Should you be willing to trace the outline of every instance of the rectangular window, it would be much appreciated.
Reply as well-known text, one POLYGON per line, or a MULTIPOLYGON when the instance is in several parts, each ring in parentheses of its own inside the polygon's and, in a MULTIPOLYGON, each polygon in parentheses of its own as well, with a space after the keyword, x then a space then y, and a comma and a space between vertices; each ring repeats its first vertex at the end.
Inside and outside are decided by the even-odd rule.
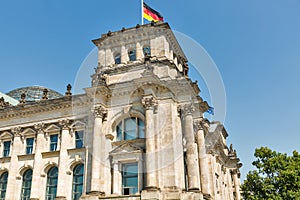
POLYGON ((33 150, 34 138, 27 138, 26 141, 26 154, 32 154, 33 150))
POLYGON ((82 148, 83 146, 83 131, 75 131, 75 144, 76 148, 82 148))
POLYGON ((50 135, 50 151, 56 151, 57 149, 58 139, 58 135, 57 134, 55 135, 50 135))
POLYGON ((5 141, 3 144, 4 148, 3 149, 3 157, 8 157, 10 155, 10 151, 11 141, 5 141))
POLYGON ((122 165, 122 189, 123 195, 125 195, 136 194, 138 191, 138 163, 128 163, 122 165))

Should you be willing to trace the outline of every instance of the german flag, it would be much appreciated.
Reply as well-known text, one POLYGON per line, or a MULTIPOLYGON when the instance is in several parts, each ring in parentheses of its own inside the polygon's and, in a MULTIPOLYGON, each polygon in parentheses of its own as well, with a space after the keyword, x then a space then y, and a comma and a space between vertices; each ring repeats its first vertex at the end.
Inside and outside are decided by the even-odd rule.
POLYGON ((150 7, 145 3, 143 3, 143 17, 149 21, 153 21, 157 22, 158 21, 162 21, 164 20, 162 15, 161 14, 150 7))

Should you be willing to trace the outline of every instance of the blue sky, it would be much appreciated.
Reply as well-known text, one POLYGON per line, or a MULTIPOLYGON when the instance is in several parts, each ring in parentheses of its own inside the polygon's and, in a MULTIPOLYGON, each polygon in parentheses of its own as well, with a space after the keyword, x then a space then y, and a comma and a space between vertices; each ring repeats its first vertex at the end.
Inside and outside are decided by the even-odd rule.
MULTIPOLYGON (((261 146, 267 146, 278 151, 290 153, 294 150, 300 151, 300 138, 298 128, 300 109, 299 103, 300 97, 300 66, 300 0, 260 0, 244 1, 230 0, 222 1, 212 0, 208 1, 196 0, 183 1, 175 0, 147 0, 148 4, 160 12, 173 29, 187 35, 195 40, 204 47, 217 65, 223 79, 227 97, 227 111, 225 126, 229 134, 228 144, 233 143, 244 166, 241 170, 244 178, 247 171, 251 169, 254 149, 261 146)), ((131 27, 140 22, 140 0, 134 0, 127 1, 121 0, 110 1, 90 0, 83 1, 75 0, 12 0, 0 2, 0 64, 1 68, 0 91, 6 92, 19 87, 31 85, 42 85, 64 93, 67 83, 73 83, 77 72, 82 62, 94 47, 91 40, 99 37, 104 32, 119 30, 123 27, 131 27)), ((209 101, 209 95, 204 84, 200 81, 203 97, 209 101)))

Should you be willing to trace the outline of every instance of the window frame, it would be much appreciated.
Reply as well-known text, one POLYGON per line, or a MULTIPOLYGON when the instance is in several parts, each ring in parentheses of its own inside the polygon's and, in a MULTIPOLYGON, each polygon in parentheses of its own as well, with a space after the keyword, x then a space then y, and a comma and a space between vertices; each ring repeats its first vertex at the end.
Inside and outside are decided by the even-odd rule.
POLYGON ((121 163, 121 172, 122 184, 121 189, 122 195, 131 195, 135 194, 139 192, 139 177, 140 179, 139 170, 139 163, 137 162, 129 162, 125 163, 121 163), (136 166, 137 170, 135 174, 131 173, 131 175, 124 175, 125 169, 124 171, 125 166, 136 166), (136 178, 136 180, 137 182, 135 187, 125 186, 125 183, 124 183, 126 179, 130 179, 128 178, 136 178), (131 194, 130 189, 130 188, 134 188, 136 189, 135 193, 134 190, 131 194), (125 193, 125 189, 129 189, 129 194, 125 193))
POLYGON ((58 172, 58 168, 57 166, 53 166, 48 170, 47 175, 46 190, 45 199, 48 200, 55 200, 57 194, 58 172), (55 175, 57 176, 50 176, 50 172, 51 174, 53 170, 56 170, 56 174, 55 175), (50 188, 51 189, 54 189, 55 187, 55 194, 49 193, 50 188), (54 184, 48 183, 50 182, 55 182, 56 184, 52 185, 54 184))
POLYGON ((25 153, 26 155, 30 155, 33 154, 35 149, 34 150, 35 144, 34 146, 35 142, 35 137, 33 136, 29 137, 26 137, 25 140, 26 144, 25 145, 25 153), (28 146, 28 141, 29 139, 33 139, 32 140, 31 152, 28 152, 28 148, 30 148, 30 146, 28 146))
POLYGON ((135 116, 131 116, 123 119, 117 124, 116 129, 116 140, 119 141, 128 140, 132 140, 136 139, 145 138, 145 121, 140 118, 135 116), (128 130, 126 130, 126 121, 128 120, 132 120, 134 119, 135 121, 135 135, 136 137, 132 139, 126 139, 126 135, 128 137, 130 137, 130 134, 127 133, 128 130), (142 125, 141 123, 142 121, 142 125), (121 133, 120 131, 121 129, 121 133))
POLYGON ((3 141, 3 148, 2 157, 10 157, 11 153, 11 151, 12 141, 10 140, 5 140, 7 141, 3 141), (4 147, 6 147, 5 144, 8 143, 9 143, 8 149, 8 153, 6 155, 7 149, 4 147))
POLYGON ((115 53, 114 58, 114 64, 118 64, 116 65, 121 64, 121 53, 117 52, 119 53, 115 53), (117 63, 117 61, 118 61, 118 62, 117 63))
POLYGON ((8 178, 9 174, 8 171, 3 172, 0 176, 0 200, 5 200, 6 193, 7 189, 8 178), (3 177, 6 176, 5 181, 3 181, 3 177), (5 184, 4 190, 3 188, 3 184, 5 184))
POLYGON ((29 200, 30 198, 32 183, 32 177, 33 171, 32 169, 28 169, 23 173, 22 180, 21 195, 20 199, 23 200, 29 200), (30 172, 31 170, 31 174, 30 181, 29 180, 25 180, 25 175, 27 175, 26 173, 30 172), (28 190, 27 191, 29 190, 29 196, 24 196, 24 190, 28 190), (25 184, 25 181, 29 181, 26 183, 30 182, 30 187, 27 187, 27 184, 25 184))
POLYGON ((52 152, 58 151, 59 150, 58 146, 59 148, 59 134, 57 133, 53 134, 50 134, 49 137, 49 151, 52 152), (56 142, 52 142, 51 139, 53 137, 56 136, 57 137, 57 141, 56 142), (51 145, 54 144, 56 145, 55 149, 53 149, 52 150, 51 145))
POLYGON ((80 200, 78 199, 82 196, 84 187, 84 180, 85 182, 84 178, 85 172, 84 164, 82 163, 78 164, 73 168, 72 190, 72 200, 80 200), (79 174, 75 174, 75 170, 79 167, 82 167, 82 172, 79 174), (75 178, 79 178, 78 177, 82 179, 82 182, 80 183, 74 183, 75 178), (77 187, 75 186, 80 186, 81 184, 81 189, 80 193, 79 191, 75 191, 77 187), (79 194, 80 196, 78 197, 74 195, 79 194))
POLYGON ((75 130, 74 133, 74 142, 75 144, 74 145, 76 149, 83 148, 84 146, 84 132, 85 134, 84 130, 75 130), (80 139, 81 138, 77 138, 77 134, 78 132, 82 133, 82 138, 80 139), (77 142, 80 141, 81 141, 82 145, 81 143, 81 146, 77 146, 77 142))
POLYGON ((129 61, 136 61, 137 59, 136 50, 135 49, 132 49, 128 50, 128 55, 129 61))

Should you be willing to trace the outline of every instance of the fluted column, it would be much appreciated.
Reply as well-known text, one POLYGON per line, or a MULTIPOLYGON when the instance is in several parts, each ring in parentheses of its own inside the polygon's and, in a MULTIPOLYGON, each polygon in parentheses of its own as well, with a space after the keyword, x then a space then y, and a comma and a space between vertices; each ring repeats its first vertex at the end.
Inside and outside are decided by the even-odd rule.
POLYGON ((14 199, 19 197, 19 194, 16 194, 15 189, 16 182, 16 178, 18 171, 19 168, 18 163, 18 158, 17 156, 22 152, 20 152, 22 145, 21 137, 20 132, 21 134, 21 128, 19 127, 15 127, 17 128, 14 128, 10 131, 13 133, 14 137, 13 141, 11 142, 10 157, 11 157, 10 162, 8 180, 6 192, 6 198, 4 199, 14 199))
POLYGON ((43 150, 45 138, 44 137, 44 129, 45 127, 43 123, 39 123, 34 126, 37 132, 36 144, 34 161, 33 170, 32 181, 31 194, 30 199, 40 199, 40 187, 42 184, 44 180, 41 180, 42 164, 42 154, 41 154, 43 150))
POLYGON ((232 174, 233 178, 234 186, 235 188, 236 200, 240 200, 241 199, 240 192, 240 184, 238 176, 238 174, 237 170, 233 170, 232 174))
POLYGON ((146 188, 149 189, 157 189, 158 187, 158 183, 156 173, 156 154, 155 143, 154 122, 154 107, 155 107, 157 103, 153 96, 148 96, 143 98, 142 102, 146 110, 146 128, 145 132, 146 138, 146 175, 146 188))
POLYGON ((102 144, 101 138, 102 134, 102 128, 103 118, 106 114, 106 110, 101 106, 98 106, 93 109, 95 119, 94 120, 93 144, 92 157, 92 170, 91 187, 91 191, 101 193, 103 193, 103 184, 105 183, 101 183, 101 179, 103 179, 104 178, 100 176, 102 175, 103 177, 103 168, 101 165, 102 156, 103 156, 101 152, 102 144))
POLYGON ((194 124, 194 128, 197 134, 196 137, 197 139, 199 159, 198 158, 200 170, 200 177, 201 189, 203 194, 211 194, 209 187, 209 176, 208 163, 206 157, 205 141, 205 137, 204 133, 203 124, 202 120, 197 120, 194 124))
POLYGON ((65 181, 68 179, 66 171, 67 171, 66 167, 68 160, 68 154, 67 149, 70 148, 71 148, 69 143, 70 143, 71 138, 70 136, 70 132, 69 128, 70 122, 69 120, 63 120, 59 122, 62 128, 61 137, 60 154, 59 159, 58 182, 57 191, 57 195, 56 199, 62 199, 60 200, 66 199, 68 191, 65 187, 68 183, 65 181))
POLYGON ((199 169, 198 154, 198 150, 197 145, 195 142, 194 132, 193 123, 193 118, 192 113, 194 112, 194 108, 192 104, 189 104, 184 106, 183 110, 184 118, 184 131, 186 142, 186 150, 187 148, 186 155, 187 172, 188 176, 188 190, 192 190, 199 191, 200 189, 200 180, 199 169))

